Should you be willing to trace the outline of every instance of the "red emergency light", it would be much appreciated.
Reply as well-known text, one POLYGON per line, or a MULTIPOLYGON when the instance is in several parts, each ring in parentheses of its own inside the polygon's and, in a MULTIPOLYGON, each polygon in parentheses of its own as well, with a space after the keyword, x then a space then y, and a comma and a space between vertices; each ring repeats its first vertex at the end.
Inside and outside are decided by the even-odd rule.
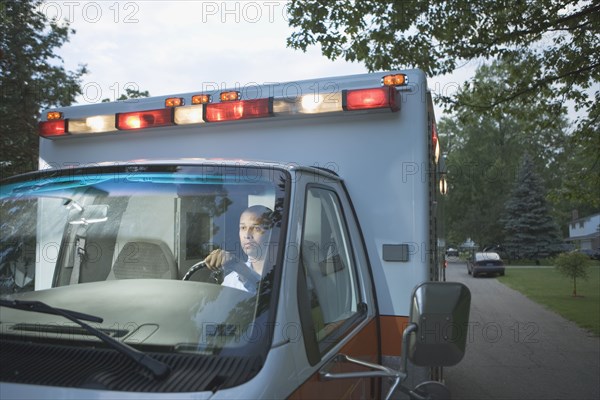
POLYGON ((392 111, 397 111, 401 108, 398 99, 398 94, 395 88, 390 86, 391 87, 381 87, 368 89, 350 90, 343 90, 343 109, 346 111, 364 110, 373 109, 381 109, 388 108, 392 111))
POLYGON ((204 120, 207 122, 219 122, 246 119, 268 117, 272 115, 273 111, 273 103, 272 98, 263 98, 265 99, 248 100, 206 104, 204 111, 204 120))
POLYGON ((54 119, 56 120, 43 121, 39 123, 39 135, 43 137, 50 138, 58 137, 67 135, 66 120, 58 120, 54 119))
POLYGON ((120 113, 116 114, 116 128, 122 130, 133 130, 146 128, 168 126, 173 125, 173 108, 164 108, 166 109, 161 109, 138 112, 120 113))
POLYGON ((432 146, 433 150, 434 162, 437 164, 439 160, 440 152, 440 147, 439 140, 437 132, 437 130, 435 122, 432 125, 432 146))

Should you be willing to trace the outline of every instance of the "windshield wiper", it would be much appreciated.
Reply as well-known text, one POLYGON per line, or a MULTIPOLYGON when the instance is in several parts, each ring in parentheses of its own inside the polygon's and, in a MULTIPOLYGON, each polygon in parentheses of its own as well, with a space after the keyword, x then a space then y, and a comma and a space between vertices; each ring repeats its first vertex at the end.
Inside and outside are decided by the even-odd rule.
POLYGON ((74 311, 54 307, 39 301, 11 300, 0 300, 0 306, 21 310, 36 312, 61 316, 79 325, 92 335, 97 337, 113 349, 130 358, 140 365, 147 369, 158 379, 164 379, 170 374, 170 367, 166 364, 153 358, 142 352, 137 350, 130 346, 115 339, 101 331, 82 321, 84 320, 94 322, 102 323, 103 319, 99 317, 74 311))
POLYGON ((83 320, 88 321, 102 323, 103 319, 99 317, 82 313, 76 311, 57 308, 51 306, 39 301, 8 300, 0 300, 0 306, 3 306, 16 309, 63 316, 67 314, 79 320, 83 320))

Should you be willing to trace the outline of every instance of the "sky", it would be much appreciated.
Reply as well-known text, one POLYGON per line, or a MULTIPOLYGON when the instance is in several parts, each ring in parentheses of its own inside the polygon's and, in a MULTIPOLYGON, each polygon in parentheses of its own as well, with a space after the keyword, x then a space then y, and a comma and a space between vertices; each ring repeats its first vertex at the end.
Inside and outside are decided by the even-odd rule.
MULTIPOLYGON (((149 92, 152 96, 182 93, 210 88, 254 86, 269 82, 281 82, 364 73, 368 72, 362 64, 346 62, 342 60, 332 61, 321 55, 319 46, 312 46, 306 53, 286 47, 286 38, 294 31, 288 25, 284 1, 216 1, 182 0, 123 1, 107 0, 97 1, 45 0, 38 9, 47 16, 69 21, 76 32, 64 46, 57 51, 67 70, 74 70, 81 64, 86 64, 89 71, 82 79, 83 94, 77 100, 77 104, 99 103, 102 99, 116 100, 127 87, 149 92)), ((452 75, 428 80, 430 88, 437 93, 452 94, 462 82, 473 74, 476 66, 468 65, 452 75)), ((442 111, 438 108, 438 120, 442 111)))

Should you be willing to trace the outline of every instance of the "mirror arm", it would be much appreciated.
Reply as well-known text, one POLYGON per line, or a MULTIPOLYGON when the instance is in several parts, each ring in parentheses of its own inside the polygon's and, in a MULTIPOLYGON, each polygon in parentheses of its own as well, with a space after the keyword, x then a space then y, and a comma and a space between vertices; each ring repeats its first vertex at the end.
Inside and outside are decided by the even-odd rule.
POLYGON ((418 331, 418 325, 415 323, 411 323, 403 330, 402 341, 402 352, 400 362, 400 372, 406 375, 407 374, 408 352, 408 342, 410 334, 418 331))
POLYGON ((392 394, 398 389, 412 399, 419 400, 425 400, 429 397, 424 397, 419 393, 400 385, 408 376, 407 370, 408 356, 408 343, 410 334, 418 331, 418 325, 415 323, 411 323, 403 330, 402 341, 402 353, 400 361, 400 370, 397 370, 351 357, 343 354, 338 354, 325 365, 319 372, 321 380, 349 379, 368 378, 374 378, 378 377, 385 378, 389 378, 393 380, 388 393, 384 398, 389 400, 392 394), (334 363, 339 363, 346 362, 361 366, 370 369, 369 371, 345 372, 334 373, 329 370, 334 363))
POLYGON ((333 373, 326 367, 319 372, 321 380, 347 379, 370 378, 379 377, 386 378, 390 378, 394 380, 387 395, 386 394, 385 399, 388 400, 402 381, 403 381, 407 378, 407 374, 404 372, 395 370, 381 365, 368 362, 361 360, 342 354, 337 354, 328 365, 339 362, 347 362, 362 366, 371 369, 371 371, 337 373, 333 373))
POLYGON ((406 378, 405 374, 399 373, 399 371, 377 364, 372 363, 361 360, 343 354, 339 354, 334 357, 333 362, 348 362, 372 369, 372 371, 337 373, 330 372, 326 369, 321 370, 320 375, 323 380, 342 379, 365 377, 382 377, 395 378, 400 377, 402 380, 406 378))

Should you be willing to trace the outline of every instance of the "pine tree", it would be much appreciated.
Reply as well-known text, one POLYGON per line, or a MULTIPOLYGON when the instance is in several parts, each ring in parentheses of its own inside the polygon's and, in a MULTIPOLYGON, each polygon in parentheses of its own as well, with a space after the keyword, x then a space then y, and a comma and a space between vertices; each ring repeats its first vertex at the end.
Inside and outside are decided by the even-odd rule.
POLYGON ((544 186, 540 177, 536 174, 533 162, 529 155, 525 153, 517 177, 509 198, 505 204, 505 211, 502 221, 506 238, 505 246, 509 252, 511 258, 541 259, 557 252, 561 243, 559 229, 550 214, 546 203, 544 186))

